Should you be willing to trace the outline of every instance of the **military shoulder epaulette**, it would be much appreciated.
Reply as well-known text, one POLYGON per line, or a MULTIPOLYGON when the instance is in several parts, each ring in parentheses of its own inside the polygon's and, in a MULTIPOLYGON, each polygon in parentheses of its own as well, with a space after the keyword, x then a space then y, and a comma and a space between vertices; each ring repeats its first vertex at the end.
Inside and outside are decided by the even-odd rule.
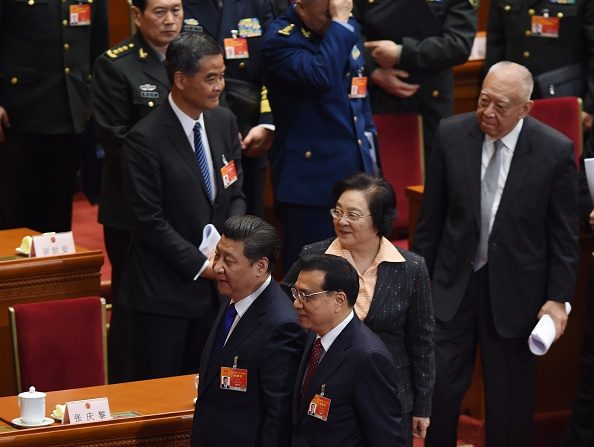
POLYGON ((296 24, 290 24, 285 27, 279 30, 278 33, 279 34, 286 36, 288 36, 290 35, 296 30, 295 25, 296 24))
POLYGON ((135 44, 131 41, 130 43, 122 45, 121 46, 110 49, 106 52, 107 56, 113 59, 117 58, 126 54, 128 54, 135 48, 135 44))

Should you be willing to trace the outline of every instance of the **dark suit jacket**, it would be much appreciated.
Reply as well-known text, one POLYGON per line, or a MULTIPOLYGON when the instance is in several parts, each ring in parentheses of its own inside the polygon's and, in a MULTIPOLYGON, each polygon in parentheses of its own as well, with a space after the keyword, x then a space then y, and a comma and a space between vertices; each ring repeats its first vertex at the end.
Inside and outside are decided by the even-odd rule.
MULTIPOLYGON (((477 22, 476 3, 466 0, 449 0, 429 1, 407 0, 355 0, 354 5, 354 13, 361 24, 362 32, 366 40, 390 40, 402 46, 402 52, 398 63, 395 68, 406 70, 410 76, 404 82, 421 84, 420 91, 408 98, 400 98, 386 92, 374 84, 370 85, 371 106, 374 114, 389 113, 418 113, 423 116, 424 138, 425 144, 430 147, 435 130, 440 119, 452 115, 454 110, 454 85, 453 66, 466 62, 470 53, 476 32, 477 22)), ((378 67, 368 51, 366 51, 366 67, 369 74, 378 67)))
MULTIPOLYGON (((433 341, 434 320, 429 277, 424 260, 414 253, 398 249, 406 261, 401 263, 384 262, 379 265, 376 285, 371 306, 364 322, 383 341, 393 357, 396 370, 397 389, 403 413, 421 417, 429 417, 431 412, 431 398, 435 376, 433 341)), ((300 254, 324 254, 335 238, 304 246, 300 254)), ((287 287, 295 282, 299 273, 299 263, 296 262, 284 278, 283 285, 287 287)))
POLYGON ((13 129, 22 132, 41 134, 81 134, 85 129, 90 116, 90 91, 91 71, 93 62, 108 46, 107 13, 107 2, 84 0, 50 0, 29 2, 18 0, 1 0, 0 5, 0 106, 5 107, 13 129), (92 24, 85 26, 69 26, 69 12, 71 5, 82 4, 90 8, 92 24))
POLYGON ((293 447, 314 447, 339 446, 343 447, 366 446, 403 446, 403 435, 400 423, 401 415, 401 407, 397 395, 397 387, 392 358, 382 341, 355 316, 339 335, 321 360, 301 400, 301 387, 308 364, 311 348, 316 337, 316 333, 310 332, 299 368, 293 396, 293 447), (325 397, 331 399, 330 409, 327 422, 308 415, 309 405, 315 394, 319 394, 323 383, 325 387, 325 397))
POLYGON ((192 445, 198 447, 218 446, 225 447, 273 447, 288 446, 291 433, 291 400, 295 377, 305 341, 305 334, 299 325, 291 302, 273 278, 269 285, 255 301, 239 321, 217 358, 212 357, 213 344, 222 318, 229 300, 225 300, 204 349, 200 365, 200 381, 192 434, 192 445), (247 392, 243 392, 220 389, 220 366, 233 366, 234 356, 238 356, 237 368, 248 369, 248 381, 247 392))
MULTIPOLYGON (((583 93, 584 109, 590 113, 594 113, 594 54, 592 50, 594 43, 594 2, 587 0, 577 0, 566 2, 542 0, 492 0, 489 5, 485 70, 495 63, 504 60, 515 62, 526 66, 534 76, 571 64, 579 63, 582 67, 586 88, 583 93), (559 38, 551 38, 527 35, 526 31, 531 29, 531 20, 534 15, 540 15, 546 9, 551 17, 559 17, 559 38)), ((539 92, 535 90, 536 98, 539 92)))
MULTIPOLYGON (((489 240, 488 259, 489 295, 496 329, 501 337, 523 337, 528 335, 536 322, 537 313, 546 300, 572 301, 578 258, 578 219, 577 176, 571 141, 557 131, 530 117, 526 117, 518 139, 489 240)), ((434 150, 427 174, 425 193, 412 250, 424 256, 431 276, 436 319, 447 321, 454 316, 464 295, 472 271, 479 240, 481 155, 484 137, 474 112, 452 117, 441 122, 436 135, 434 150)))
POLYGON ((94 65, 93 78, 93 114, 98 127, 100 140, 105 152, 102 173, 102 180, 99 210, 99 222, 112 227, 131 230, 132 220, 129 209, 123 201, 122 170, 121 154, 125 136, 137 122, 166 100, 170 89, 170 83, 164 65, 155 51, 143 38, 139 32, 128 39, 118 44, 100 56, 94 65))
POLYGON ((206 259, 199 249, 204 226, 212 222, 220 231, 224 222, 230 216, 244 214, 245 200, 242 191, 241 148, 238 141, 238 131, 231 112, 223 108, 204 111, 204 121, 212 156, 217 192, 215 203, 210 203, 193 149, 168 101, 162 106, 135 125, 126 138, 124 148, 124 184, 134 219, 134 236, 131 250, 123 272, 120 304, 142 312, 183 317, 198 317, 213 304, 212 299, 213 285, 211 281, 200 278, 193 280, 206 259), (235 160, 239 180, 225 190, 220 173, 223 155, 227 161, 235 160))

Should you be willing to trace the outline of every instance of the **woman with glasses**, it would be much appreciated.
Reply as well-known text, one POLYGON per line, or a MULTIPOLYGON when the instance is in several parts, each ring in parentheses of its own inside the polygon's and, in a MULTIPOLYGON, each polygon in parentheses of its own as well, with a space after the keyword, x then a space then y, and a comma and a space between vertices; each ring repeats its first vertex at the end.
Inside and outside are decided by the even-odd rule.
MULTIPOLYGON (((390 234, 396 211, 395 192, 386 180, 363 173, 357 173, 342 180, 334 188, 335 207, 330 210, 337 237, 304 246, 300 254, 316 254, 327 253, 344 257, 355 267, 359 275, 360 290, 355 306, 355 310, 359 318, 382 339, 393 356, 396 370, 403 415, 402 423, 408 446, 412 445, 412 435, 424 438, 429 422, 431 399, 435 373, 433 343, 434 320, 429 277, 423 258, 410 252, 394 247, 386 237, 390 234)), ((294 285, 300 269, 297 261, 284 278, 283 284, 287 287, 294 285)))

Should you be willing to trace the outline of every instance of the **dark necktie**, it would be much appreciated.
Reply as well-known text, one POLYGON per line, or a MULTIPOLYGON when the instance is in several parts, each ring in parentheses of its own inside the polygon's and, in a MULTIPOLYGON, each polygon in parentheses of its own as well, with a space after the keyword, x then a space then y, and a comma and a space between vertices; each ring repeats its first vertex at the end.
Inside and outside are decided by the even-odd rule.
POLYGON ((237 312, 235 308, 235 304, 234 303, 228 306, 220 323, 213 346, 213 350, 211 358, 214 358, 222 350, 235 318, 237 316, 237 312))
POLYGON ((201 126, 199 122, 196 122, 194 129, 194 141, 195 155, 198 162, 199 166, 207 192, 208 197, 211 203, 215 201, 214 200, 213 193, 211 183, 209 170, 201 135, 201 126))
POLYGON ((301 398, 303 399, 304 395, 311 380, 316 371, 318 365, 320 360, 323 349, 321 342, 321 338, 318 337, 313 344, 305 376, 303 383, 301 394, 301 398))
POLYGON ((477 271, 486 264, 488 256, 488 243, 490 231, 490 224, 493 204, 497 188, 501 165, 501 154, 504 143, 500 140, 494 141, 494 152, 490 159, 481 183, 481 222, 479 244, 474 264, 474 271, 477 271))

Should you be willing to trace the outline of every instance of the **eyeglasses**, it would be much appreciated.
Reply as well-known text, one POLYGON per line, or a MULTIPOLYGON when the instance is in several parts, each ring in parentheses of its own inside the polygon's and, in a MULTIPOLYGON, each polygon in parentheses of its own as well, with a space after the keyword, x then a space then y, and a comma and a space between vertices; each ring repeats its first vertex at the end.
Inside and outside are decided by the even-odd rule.
POLYGON ((292 295, 295 300, 299 300, 300 302, 305 303, 309 302, 313 296, 321 294, 333 292, 328 290, 310 293, 306 294, 302 291, 295 288, 296 287, 291 287, 291 291, 292 295))
POLYGON ((353 223, 358 221, 359 219, 372 216, 370 215, 372 214, 366 215, 360 215, 356 213, 352 212, 349 212, 345 214, 344 212, 336 208, 332 208, 331 210, 330 208, 330 213, 333 219, 340 220, 344 217, 347 222, 349 223, 353 223))

